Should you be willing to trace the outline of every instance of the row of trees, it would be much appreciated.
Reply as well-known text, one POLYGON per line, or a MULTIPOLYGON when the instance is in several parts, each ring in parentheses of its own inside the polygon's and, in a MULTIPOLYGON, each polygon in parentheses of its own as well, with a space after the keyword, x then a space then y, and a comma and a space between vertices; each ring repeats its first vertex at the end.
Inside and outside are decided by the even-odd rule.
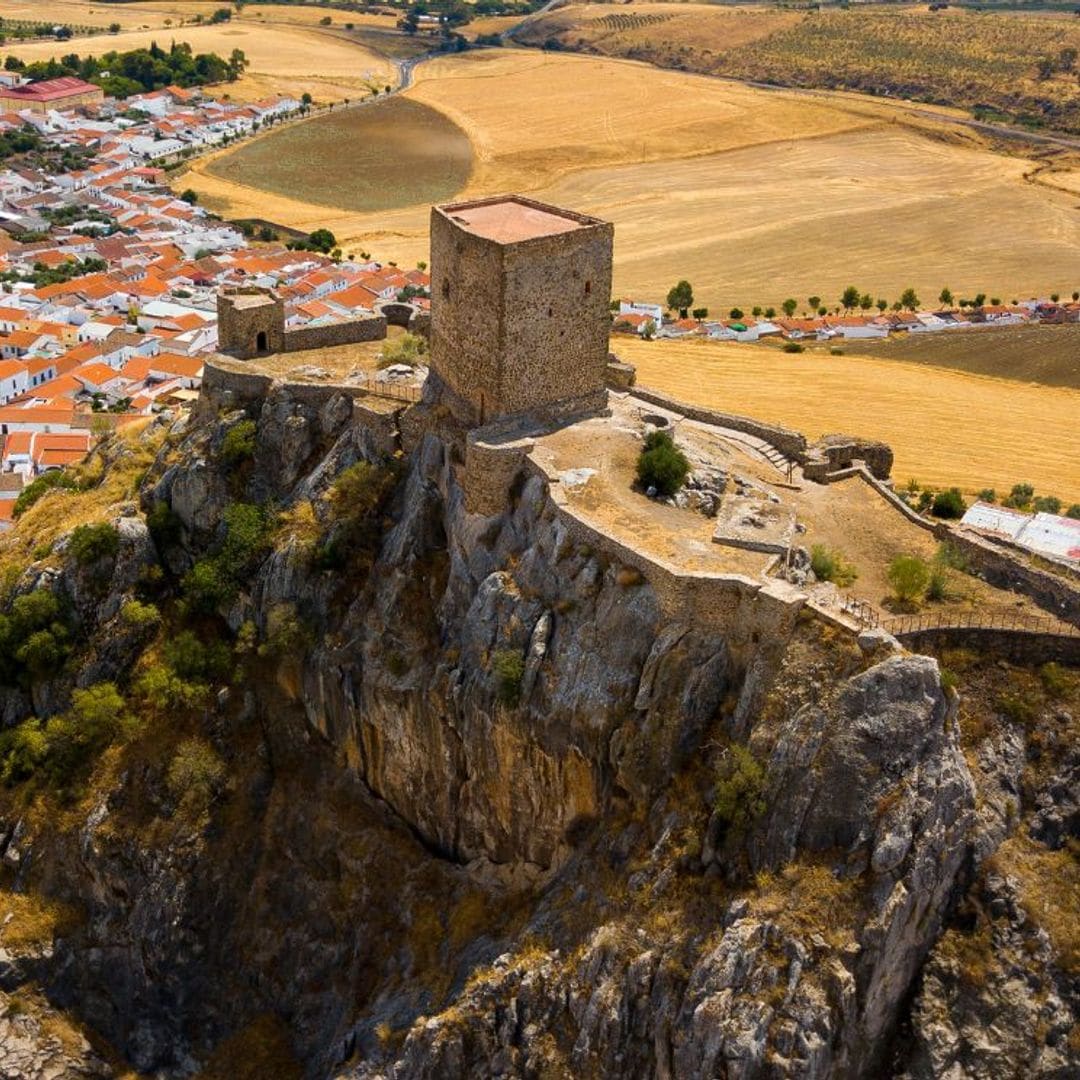
POLYGON ((121 98, 171 85, 189 87, 236 80, 246 69, 248 61, 242 49, 234 49, 227 60, 213 52, 194 54, 190 44, 173 42, 167 51, 153 42, 148 48, 123 52, 111 51, 100 56, 81 56, 76 53, 27 64, 11 54, 5 59, 5 70, 18 72, 31 81, 73 76, 98 85, 110 96, 121 98))
MULTIPOLYGON (((831 309, 836 313, 860 310, 866 312, 876 309, 883 313, 891 308, 894 312, 918 310, 922 304, 914 288, 906 288, 893 304, 884 298, 875 298, 869 293, 863 292, 854 284, 844 289, 838 303, 831 309)), ((692 308, 694 298, 691 283, 681 279, 667 294, 666 305, 668 309, 679 313, 680 318, 687 318, 692 309, 693 318, 704 319, 708 314, 708 308, 692 308)), ((938 299, 944 308, 980 308, 988 301, 985 293, 978 293, 972 298, 956 298, 949 287, 941 289, 938 299)), ((813 295, 807 298, 802 310, 804 315, 808 313, 824 316, 830 312, 820 296, 813 295)), ((779 306, 786 317, 791 318, 800 308, 799 300, 789 297, 779 306)), ((751 309, 753 317, 775 318, 777 314, 776 307, 756 306, 751 309)), ((730 310, 729 317, 733 319, 744 318, 744 311, 736 306, 730 310)), ((990 297, 989 304, 996 305, 1001 303, 1000 297, 990 297)), ((1080 300, 1080 291, 1074 291, 1071 296, 1074 301, 1080 300)), ((1056 303, 1060 300, 1060 294, 1052 293, 1050 299, 1056 303)))

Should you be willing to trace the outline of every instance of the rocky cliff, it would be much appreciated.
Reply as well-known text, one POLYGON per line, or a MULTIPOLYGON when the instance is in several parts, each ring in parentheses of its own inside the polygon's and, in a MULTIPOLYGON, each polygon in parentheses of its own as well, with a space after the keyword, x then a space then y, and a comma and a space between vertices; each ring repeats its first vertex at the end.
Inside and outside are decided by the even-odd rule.
POLYGON ((721 634, 665 616, 643 576, 568 537, 541 478, 520 476, 502 513, 482 517, 465 511, 462 438, 429 406, 375 419, 341 393, 260 383, 205 393, 191 421, 164 418, 107 442, 80 472, 78 489, 46 492, 0 550, 2 715, 0 998, 0 1076, 109 1076, 127 1067, 161 1076, 452 1077, 457 1076, 768 1077, 1064 1075, 1077 1065, 1075 897, 1075 679, 1067 672, 1032 673, 966 657, 931 658, 906 654, 886 638, 863 642, 805 616, 786 638, 735 651, 721 634), (1051 866, 1064 889, 1040 889, 1051 866))

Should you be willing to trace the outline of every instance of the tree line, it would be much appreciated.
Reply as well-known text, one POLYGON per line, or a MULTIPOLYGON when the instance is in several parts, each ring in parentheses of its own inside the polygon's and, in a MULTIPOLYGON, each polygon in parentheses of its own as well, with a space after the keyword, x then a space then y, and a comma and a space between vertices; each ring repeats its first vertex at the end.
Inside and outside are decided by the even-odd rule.
MULTIPOLYGON (((890 309, 894 312, 920 310, 921 302, 914 288, 909 287, 902 292, 898 300, 891 303, 885 298, 877 298, 852 284, 844 289, 833 309, 833 313, 877 310, 882 313, 890 309)), ((668 292, 665 305, 669 310, 678 312, 680 318, 687 318, 691 314, 695 319, 702 320, 708 316, 708 308, 693 308, 694 297, 691 283, 685 279, 679 281, 668 292)), ((957 298, 946 285, 937 298, 943 308, 981 308, 987 301, 987 295, 981 292, 970 298, 957 298)), ((827 316, 831 311, 820 296, 808 296, 802 308, 803 315, 827 316)), ((780 309, 787 318, 792 318, 800 308, 800 300, 790 297, 781 302, 780 309)), ((756 305, 750 311, 754 317, 775 318, 778 313, 776 307, 756 305)), ((742 308, 732 307, 728 318, 739 319, 745 317, 742 308)), ((996 306, 1003 302, 997 297, 990 297, 989 304, 996 306)), ((1059 302, 1061 294, 1052 292, 1050 299, 1055 303, 1059 302)), ((1072 301, 1080 301, 1080 291, 1072 291, 1072 301)))
POLYGON ((121 98, 140 93, 153 91, 171 85, 188 87, 235 81, 247 67, 248 61, 242 50, 234 48, 228 60, 215 53, 195 54, 189 43, 173 42, 167 51, 154 42, 147 48, 123 52, 111 51, 100 56, 81 56, 75 52, 61 57, 27 63, 12 55, 5 58, 5 70, 18 72, 32 82, 68 76, 73 76, 98 85, 109 96, 121 98))

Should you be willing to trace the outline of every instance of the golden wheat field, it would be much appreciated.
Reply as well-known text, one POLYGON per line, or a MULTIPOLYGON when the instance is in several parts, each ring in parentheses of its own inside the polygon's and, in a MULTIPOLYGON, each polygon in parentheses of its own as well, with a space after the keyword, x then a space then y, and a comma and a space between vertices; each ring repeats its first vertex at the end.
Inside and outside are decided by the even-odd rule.
POLYGON ((220 89, 237 99, 248 100, 276 92, 299 94, 308 89, 318 99, 335 99, 362 92, 368 81, 380 85, 397 83, 396 69, 385 57, 343 38, 313 30, 281 25, 261 25, 249 19, 211 26, 186 26, 79 37, 61 46, 47 40, 14 46, 6 50, 26 61, 47 59, 63 51, 95 56, 114 50, 123 51, 147 47, 154 41, 166 48, 171 40, 188 42, 195 52, 214 52, 227 57, 236 47, 244 51, 251 63, 247 73, 239 80, 220 89))
POLYGON ((1080 415, 1080 391, 1018 383, 894 361, 881 361, 855 355, 833 356, 820 351, 791 355, 770 347, 718 342, 647 342, 619 338, 612 345, 621 358, 637 366, 638 382, 685 400, 788 425, 812 437, 834 432, 859 434, 888 441, 895 453, 894 478, 901 484, 913 477, 926 486, 960 486, 968 495, 988 486, 1006 492, 1017 482, 1031 482, 1040 493, 1055 494, 1068 503, 1080 501, 1080 465, 1076 452, 1077 419, 1080 415))
MULTIPOLYGON (((409 96, 443 112, 470 136, 476 161, 466 194, 520 190, 608 218, 616 224, 615 290, 620 294, 661 299, 675 279, 690 278, 699 303, 714 308, 778 305, 787 295, 834 297, 849 283, 893 300, 909 284, 929 300, 947 283, 954 291, 1025 296, 1080 287, 1080 221, 1072 195, 1024 181, 1027 161, 992 153, 975 143, 932 138, 895 120, 887 105, 774 92, 624 61, 507 49, 439 59, 421 66, 409 96), (693 108, 671 109, 677 101, 692 101, 693 108)), ((346 243, 407 264, 426 257, 427 206, 376 214, 338 212, 221 181, 199 163, 183 179, 215 210, 240 216, 260 216, 306 230, 324 224, 346 243)))

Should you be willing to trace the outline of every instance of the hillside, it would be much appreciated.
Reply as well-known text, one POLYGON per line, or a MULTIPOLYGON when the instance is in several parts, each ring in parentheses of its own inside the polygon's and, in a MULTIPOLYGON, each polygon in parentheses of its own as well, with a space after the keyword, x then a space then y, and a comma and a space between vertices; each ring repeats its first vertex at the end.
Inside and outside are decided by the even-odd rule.
POLYGON ((751 646, 663 615, 653 588, 618 563, 563 534, 541 481, 526 482, 502 514, 466 514, 459 483, 462 446, 440 412, 416 406, 393 427, 330 388, 220 379, 209 381, 191 423, 167 417, 103 444, 84 471, 85 491, 47 495, 3 542, 1 817, 5 1046, 22 1077, 118 1075, 123 1060, 139 1071, 214 1076, 409 1077, 714 1075, 736 1059, 754 1076, 778 1064, 803 1076, 940 1075, 949 1068, 1059 1076, 1075 1068, 1076 857, 1067 840, 1075 779, 1076 678, 1053 664, 1040 672, 965 653, 935 661, 838 633, 810 618, 751 646), (1005 970, 1033 989, 1013 994, 1005 970))
POLYGON ((849 90, 960 107, 986 119, 1002 119, 1069 132, 1080 132, 1080 87, 1076 57, 1080 47, 1080 23, 1071 15, 978 12, 968 8, 931 12, 924 8, 857 5, 848 10, 793 12, 695 4, 636 3, 619 5, 570 4, 529 21, 514 37, 522 44, 643 60, 662 66, 789 86, 849 90))

